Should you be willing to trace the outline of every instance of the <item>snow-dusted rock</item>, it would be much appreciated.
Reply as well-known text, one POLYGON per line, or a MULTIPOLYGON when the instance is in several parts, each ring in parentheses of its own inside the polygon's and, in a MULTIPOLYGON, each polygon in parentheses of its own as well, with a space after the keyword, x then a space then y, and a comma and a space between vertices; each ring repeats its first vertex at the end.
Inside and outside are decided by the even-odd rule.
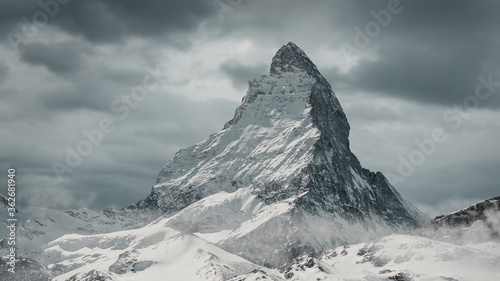
POLYGON ((428 223, 420 232, 421 235, 442 241, 446 241, 460 244, 475 243, 479 243, 494 240, 500 242, 500 196, 495 198, 484 200, 464 209, 445 215, 438 216, 428 223))
MULTIPOLYGON (((16 214, 17 221, 16 238, 16 250, 19 255, 36 259, 43 262, 43 245, 65 234, 71 233, 82 234, 89 234, 104 233, 141 227, 149 223, 161 215, 158 210, 150 208, 143 208, 137 209, 134 205, 133 207, 118 209, 108 209, 100 211, 86 209, 70 210, 65 211, 39 207, 25 207, 16 214)), ((0 254, 5 255, 8 251, 8 246, 5 239, 9 235, 7 227, 2 227, 0 230, 0 254)), ((2 195, 0 195, 1 202, 2 195)))

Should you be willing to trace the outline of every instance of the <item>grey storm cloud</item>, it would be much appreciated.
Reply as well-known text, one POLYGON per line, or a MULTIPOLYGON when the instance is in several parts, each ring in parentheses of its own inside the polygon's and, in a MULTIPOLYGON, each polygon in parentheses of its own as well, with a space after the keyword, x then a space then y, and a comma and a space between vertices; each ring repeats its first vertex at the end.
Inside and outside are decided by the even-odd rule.
POLYGON ((500 167, 500 160, 496 159, 485 159, 481 161, 472 161, 464 163, 459 163, 445 167, 434 168, 430 171, 422 170, 411 183, 413 187, 405 190, 404 194, 419 202, 425 202, 428 204, 438 204, 441 199, 446 197, 457 198, 481 198, 485 199, 492 198, 498 195, 499 186, 496 175, 500 167), (423 193, 422 190, 429 190, 423 193))
POLYGON ((224 73, 229 76, 234 87, 239 89, 248 87, 248 81, 258 78, 262 75, 266 73, 268 66, 264 64, 250 65, 244 65, 240 62, 236 60, 232 59, 224 62, 220 66, 220 70, 224 73))
MULTIPOLYGON (((418 47, 404 47, 390 47, 378 53, 379 57, 374 60, 363 60, 347 74, 338 74, 334 79, 352 86, 359 90, 388 95, 423 103, 447 106, 462 103, 467 96, 474 95, 476 88, 480 83, 479 76, 488 81, 489 74, 493 75, 493 82, 500 83, 500 73, 496 72, 485 71, 483 65, 477 59, 478 55, 474 53, 457 53, 450 50, 443 52, 422 49, 418 47)), ((500 104, 500 98, 491 98, 488 103, 481 105, 498 108, 500 104)))
POLYGON ((79 109, 87 109, 99 111, 109 111, 113 95, 112 96, 108 90, 110 89, 104 85, 95 85, 95 83, 100 81, 84 81, 68 87, 64 87, 54 91, 46 92, 42 93, 37 97, 37 101, 47 109, 53 112, 62 111, 69 111, 79 109))
POLYGON ((1 61, 0 62, 0 84, 6 79, 9 72, 9 68, 6 64, 1 61))
POLYGON ((84 51, 80 44, 73 42, 68 42, 53 44, 45 44, 37 42, 21 45, 20 52, 20 57, 22 61, 30 64, 42 66, 57 74, 66 74, 78 70, 83 62, 82 54, 84 51))
POLYGON ((1 1, 2 9, 0 9, 0 37, 2 40, 7 39, 7 34, 13 31, 14 27, 22 23, 22 17, 30 16, 37 12, 40 8, 35 1, 1 1))
POLYGON ((216 14, 213 5, 208 1, 199 1, 195 0, 179 1, 174 0, 162 1, 149 0, 145 1, 135 1, 131 0, 115 1, 90 0, 88 1, 60 1, 67 4, 60 4, 56 1, 40 1, 43 5, 36 1, 10 1, 4 4, 0 13, 0 26, 7 26, 0 30, 4 33, 8 32, 13 26, 24 24, 23 17, 33 24, 33 16, 39 11, 46 11, 50 15, 49 24, 55 26, 74 35, 78 34, 93 42, 112 42, 123 39, 127 36, 150 37, 161 37, 170 33, 183 32, 195 30, 201 21, 216 14))

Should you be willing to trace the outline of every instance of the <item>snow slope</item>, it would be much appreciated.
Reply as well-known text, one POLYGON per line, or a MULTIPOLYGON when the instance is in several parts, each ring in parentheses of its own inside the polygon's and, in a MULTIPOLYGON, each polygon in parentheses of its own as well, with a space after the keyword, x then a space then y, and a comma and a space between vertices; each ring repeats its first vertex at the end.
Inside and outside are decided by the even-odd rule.
MULTIPOLYGON (((65 234, 72 233, 83 234, 106 233, 115 231, 142 227, 161 215, 157 210, 145 208, 139 209, 109 209, 101 211, 96 211, 87 209, 71 210, 64 211, 38 207, 24 207, 16 215, 17 220, 16 241, 16 246, 18 255, 42 260, 44 256, 40 256, 43 249, 43 245, 65 234)), ((0 254, 4 255, 9 248, 4 237, 8 237, 8 229, 3 226, 0 230, 0 254)), ((6 205, 1 204, 1 198, 4 196, 0 194, 0 210, 6 208, 6 205)))
POLYGON ((386 280, 442 281, 448 281, 461 280, 465 281, 488 280, 494 281, 500 277, 500 244, 493 242, 474 245, 459 245, 437 241, 421 237, 405 235, 390 235, 371 242, 339 247, 326 253, 318 258, 302 257, 293 261, 284 271, 289 280, 334 280, 338 281, 365 280, 379 281, 386 280))
POLYGON ((192 234, 184 234, 167 227, 169 218, 158 221, 141 229, 116 233, 87 236, 67 235, 51 243, 45 254, 55 263, 48 266, 54 271, 57 267, 61 274, 52 280, 72 280, 76 281, 100 279, 85 279, 85 276, 100 276, 109 280, 166 280, 209 280, 213 281, 234 280, 289 280, 298 281, 321 280, 352 281, 357 280, 413 280, 417 281, 492 280, 500 275, 500 244, 495 242, 466 245, 458 245, 410 235, 389 235, 370 242, 338 247, 315 257, 308 255, 300 256, 292 260, 279 271, 262 267, 227 252, 212 244, 192 234))
POLYGON ((170 280, 182 281, 211 280, 215 281, 228 279, 235 276, 245 274, 258 269, 267 271, 266 275, 273 276, 273 270, 264 269, 235 255, 229 253, 194 235, 178 232, 166 226, 168 218, 158 220, 143 228, 106 234, 90 235, 86 236, 78 235, 66 235, 50 243, 45 251, 46 260, 51 264, 47 267, 59 275, 52 280, 85 280, 86 276, 99 276, 113 280, 165 280, 165 276, 170 280))

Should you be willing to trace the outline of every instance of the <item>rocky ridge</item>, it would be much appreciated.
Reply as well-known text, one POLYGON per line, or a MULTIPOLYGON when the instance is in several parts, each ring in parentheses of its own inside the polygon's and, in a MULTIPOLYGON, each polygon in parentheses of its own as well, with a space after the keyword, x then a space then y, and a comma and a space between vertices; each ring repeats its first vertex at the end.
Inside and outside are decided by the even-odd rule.
POLYGON ((421 235, 438 240, 461 244, 473 243, 477 243, 495 240, 500 242, 500 197, 496 197, 490 199, 484 200, 464 209, 445 215, 438 216, 432 220, 420 231, 421 235))
POLYGON ((61 218, 48 215, 42 220, 25 219, 43 233, 48 227, 37 228, 42 224, 49 225, 48 220, 76 225, 89 233, 65 229, 66 234, 42 246, 39 263, 26 259, 31 268, 43 270, 41 278, 50 278, 54 281, 127 280, 162 280, 166 275, 173 280, 205 281, 302 280, 481 280, 500 275, 500 243, 489 240, 474 240, 472 244, 459 245, 437 241, 452 235, 439 231, 458 228, 467 233, 494 233, 494 215, 499 213, 498 198, 493 198, 452 214, 438 217, 424 228, 433 239, 392 233, 410 232, 426 224, 430 220, 401 196, 380 172, 372 172, 363 168, 349 146, 349 124, 341 106, 330 85, 303 51, 293 43, 288 43, 277 52, 272 61, 269 74, 249 82, 249 88, 233 117, 221 130, 200 143, 181 150, 160 172, 150 195, 128 208, 102 211, 76 210, 62 212, 61 218), (99 220, 98 227, 89 224, 99 220))

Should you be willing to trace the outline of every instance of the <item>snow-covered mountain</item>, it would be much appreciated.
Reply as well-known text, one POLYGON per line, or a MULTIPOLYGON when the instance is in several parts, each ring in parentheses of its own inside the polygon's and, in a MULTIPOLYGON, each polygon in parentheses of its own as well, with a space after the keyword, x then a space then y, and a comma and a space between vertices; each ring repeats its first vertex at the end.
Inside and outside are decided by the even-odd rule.
MULTIPOLYGON (((495 274, 500 262, 500 243, 490 242, 465 246, 436 241, 423 237, 403 235, 425 225, 430 219, 411 204, 405 201, 381 173, 375 173, 363 168, 349 147, 349 125, 341 106, 329 84, 302 50, 291 42, 279 50, 273 58, 269 74, 249 82, 249 88, 234 116, 223 128, 200 143, 182 150, 160 171, 156 184, 148 197, 125 209, 100 211, 80 210, 47 212, 43 215, 35 210, 20 216, 31 233, 38 233, 32 241, 45 239, 36 260, 26 259, 27 269, 22 276, 32 276, 41 280, 70 281, 119 280, 229 281, 276 280, 489 280, 480 278, 495 274), (474 278, 472 267, 485 271, 474 278), (38 268, 43 274, 36 277, 33 272, 38 268), (455 273, 450 268, 460 268, 455 273)), ((26 253, 31 259, 34 253, 26 253)))
POLYGON ((400 196, 383 175, 363 168, 350 150, 348 137, 350 128, 343 110, 330 85, 303 51, 293 43, 288 43, 279 50, 272 60, 270 74, 249 82, 249 88, 232 120, 225 125, 224 129, 198 144, 179 151, 171 161, 160 171, 157 182, 147 200, 149 205, 156 205, 167 214, 176 214, 168 225, 181 231, 196 232, 229 251, 240 255, 256 263, 277 266, 304 252, 317 252, 343 244, 358 242, 396 231, 408 231, 427 222, 428 218, 400 196))

